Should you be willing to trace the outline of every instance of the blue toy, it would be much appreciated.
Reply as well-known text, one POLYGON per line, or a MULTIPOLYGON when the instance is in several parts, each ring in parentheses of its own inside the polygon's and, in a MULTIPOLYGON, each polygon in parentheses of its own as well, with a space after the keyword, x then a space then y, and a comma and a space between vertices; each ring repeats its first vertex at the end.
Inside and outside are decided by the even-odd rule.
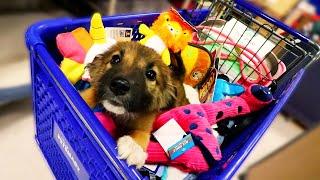
POLYGON ((91 87, 90 83, 86 81, 80 80, 78 81, 74 84, 74 86, 78 91, 82 91, 86 89, 91 87))
POLYGON ((212 98, 212 102, 217 102, 226 98, 226 96, 238 96, 242 94, 245 90, 243 86, 236 84, 230 83, 224 79, 217 78, 214 91, 214 94, 212 98))

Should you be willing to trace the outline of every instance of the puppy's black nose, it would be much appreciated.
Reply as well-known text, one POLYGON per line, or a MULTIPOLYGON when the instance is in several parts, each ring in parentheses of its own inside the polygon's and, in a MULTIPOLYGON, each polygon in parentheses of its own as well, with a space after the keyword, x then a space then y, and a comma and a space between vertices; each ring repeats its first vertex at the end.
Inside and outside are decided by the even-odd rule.
POLYGON ((112 80, 111 79, 110 87, 109 87, 112 92, 116 95, 123 95, 127 93, 130 89, 130 85, 128 81, 126 79, 120 78, 116 78, 112 80))

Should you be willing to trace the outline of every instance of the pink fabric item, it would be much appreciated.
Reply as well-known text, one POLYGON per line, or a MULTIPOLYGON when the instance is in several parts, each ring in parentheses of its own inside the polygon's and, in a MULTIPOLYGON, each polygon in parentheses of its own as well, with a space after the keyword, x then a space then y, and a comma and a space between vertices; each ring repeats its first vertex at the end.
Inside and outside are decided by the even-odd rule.
POLYGON ((109 115, 104 112, 96 112, 94 113, 95 115, 103 126, 110 134, 112 137, 116 137, 116 128, 114 123, 112 119, 109 115))
MULTIPOLYGON (((208 120, 209 116, 207 114, 205 109, 200 105, 193 104, 176 108, 162 114, 157 118, 154 124, 153 129, 155 131, 171 119, 175 119, 185 132, 190 132, 197 137, 203 140, 201 141, 206 147, 212 155, 216 160, 220 160, 222 156, 220 152, 219 145, 215 137, 213 136, 211 128, 208 120)), ((170 160, 163 149, 158 142, 150 142, 150 143, 147 149, 148 154, 147 163, 154 164, 165 164, 175 166, 185 171, 196 172, 210 169, 209 168, 205 159, 200 150, 196 145, 182 155, 173 160, 170 160)))
POLYGON ((63 57, 68 58, 77 62, 81 64, 83 63, 86 55, 86 52, 77 41, 70 31, 66 33, 62 33, 58 35, 57 34, 56 40, 57 46, 59 50, 63 57))
MULTIPOLYGON (((185 132, 190 132, 199 140, 203 143, 215 160, 220 160, 222 156, 219 145, 216 138, 212 133, 211 126, 222 120, 247 114, 259 110, 271 102, 272 100, 265 102, 258 100, 251 92, 251 86, 240 96, 220 101, 215 103, 193 104, 175 108, 158 116, 153 125, 153 131, 155 131, 171 119, 175 119, 185 132)), ((210 168, 205 159, 199 147, 195 146, 180 156, 173 160, 170 160, 161 146, 158 142, 151 141, 148 146, 147 150, 148 156, 146 163, 153 164, 162 164, 174 166, 186 172, 201 172, 206 171, 210 168)), ((115 126, 111 118, 106 116, 104 113, 96 113, 97 117, 107 130, 115 137, 115 126)))
MULTIPOLYGON (((260 109, 271 102, 263 102, 259 100, 253 95, 251 93, 251 86, 240 97, 236 97, 220 101, 215 103, 195 104, 188 105, 176 108, 162 114, 155 121, 153 130, 155 131, 171 119, 175 119, 185 132, 190 132, 200 138, 201 141, 210 152, 215 160, 220 160, 222 156, 218 142, 212 133, 211 126, 217 123, 218 121, 229 118, 244 115, 260 109)), ((171 165, 187 172, 199 172, 206 171, 210 168, 200 150, 199 147, 195 146, 174 160, 170 160, 163 149, 158 142, 150 142, 150 143, 147 149, 148 154, 147 163, 154 164, 162 164, 171 165)))

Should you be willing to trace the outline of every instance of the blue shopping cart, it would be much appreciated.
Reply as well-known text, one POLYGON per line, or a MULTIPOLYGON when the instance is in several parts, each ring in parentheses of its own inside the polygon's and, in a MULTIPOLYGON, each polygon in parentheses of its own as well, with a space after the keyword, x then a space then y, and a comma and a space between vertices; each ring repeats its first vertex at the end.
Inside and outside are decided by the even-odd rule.
MULTIPOLYGON (((57 49, 55 39, 57 34, 70 31, 78 27, 89 28, 89 19, 76 19, 64 18, 43 21, 30 26, 26 33, 26 41, 30 54, 33 102, 33 109, 35 117, 36 133, 36 139, 48 163, 57 179, 144 179, 135 168, 127 166, 125 162, 117 158, 116 143, 99 122, 91 110, 84 102, 75 88, 69 82, 60 70, 59 65, 62 58, 57 49)), ((247 29, 240 33, 241 38, 249 29, 253 36, 247 40, 248 44, 255 37, 262 37, 262 47, 257 49, 256 53, 264 51, 265 56, 271 53, 276 55, 279 63, 285 63, 286 71, 277 78, 273 80, 270 86, 273 90, 277 101, 256 116, 254 121, 227 145, 222 149, 223 159, 219 161, 207 172, 199 174, 199 178, 208 179, 230 179, 238 169, 267 129, 286 101, 298 83, 303 74, 305 67, 313 61, 319 58, 319 47, 307 38, 257 9, 243 0, 229 1, 221 0, 201 1, 193 11, 180 11, 183 17, 195 26, 210 19, 213 23, 217 20, 228 22, 234 21, 234 25, 228 26, 229 30, 237 30, 237 23, 247 29), (272 44, 268 50, 263 49, 264 44, 272 44), (284 31, 287 35, 281 35, 284 31)), ((137 31, 139 23, 151 24, 158 15, 157 13, 127 15, 103 17, 104 26, 117 27, 132 27, 134 31, 134 41, 142 37, 137 31)), ((205 39, 218 40, 208 35, 208 31, 202 30, 198 34, 205 39)), ((219 35, 224 33, 226 37, 232 36, 224 31, 226 24, 221 24, 219 35)), ((249 78, 256 73, 250 73, 245 76, 249 78)), ((239 39, 234 43, 240 43, 239 39)))

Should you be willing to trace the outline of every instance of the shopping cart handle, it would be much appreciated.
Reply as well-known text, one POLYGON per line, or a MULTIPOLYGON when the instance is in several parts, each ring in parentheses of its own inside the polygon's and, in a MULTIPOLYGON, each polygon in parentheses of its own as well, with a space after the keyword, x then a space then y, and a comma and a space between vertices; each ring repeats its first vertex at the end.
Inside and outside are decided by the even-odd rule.
POLYGON ((235 0, 236 4, 237 4, 243 7, 256 15, 273 24, 277 26, 285 31, 290 34, 304 42, 310 42, 309 38, 296 31, 282 22, 272 17, 271 17, 250 3, 245 0, 235 0))

